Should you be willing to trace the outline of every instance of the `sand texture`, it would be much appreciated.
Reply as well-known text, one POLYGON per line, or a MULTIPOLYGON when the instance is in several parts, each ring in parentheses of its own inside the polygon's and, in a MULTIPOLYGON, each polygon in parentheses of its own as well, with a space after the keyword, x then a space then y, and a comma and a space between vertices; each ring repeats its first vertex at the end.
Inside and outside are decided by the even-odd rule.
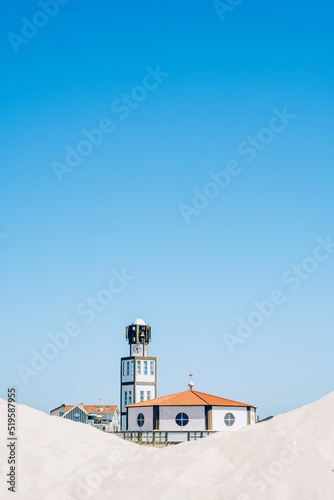
POLYGON ((139 499, 152 500, 182 499, 281 500, 334 500, 334 392, 317 402, 239 431, 228 433, 217 433, 201 440, 160 449, 141 446, 126 442, 115 436, 101 432, 87 425, 48 415, 23 405, 17 405, 18 428, 17 435, 17 494, 7 491, 6 477, 9 467, 7 463, 7 403, 0 399, 0 499, 31 500, 139 499))

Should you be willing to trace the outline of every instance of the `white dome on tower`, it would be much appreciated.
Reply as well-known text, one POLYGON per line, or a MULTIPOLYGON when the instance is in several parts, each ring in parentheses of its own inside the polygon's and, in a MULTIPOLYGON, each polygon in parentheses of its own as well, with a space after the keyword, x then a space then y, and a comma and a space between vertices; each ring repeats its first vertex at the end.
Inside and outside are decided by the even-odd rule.
POLYGON ((146 325, 143 319, 138 318, 131 324, 134 325, 139 325, 146 326, 146 325))

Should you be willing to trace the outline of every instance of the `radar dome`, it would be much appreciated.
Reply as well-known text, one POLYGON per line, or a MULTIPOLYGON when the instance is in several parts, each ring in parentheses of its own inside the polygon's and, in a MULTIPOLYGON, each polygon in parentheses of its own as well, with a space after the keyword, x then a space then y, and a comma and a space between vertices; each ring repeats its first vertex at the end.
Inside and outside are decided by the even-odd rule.
POLYGON ((138 318, 131 324, 135 325, 139 325, 146 326, 146 325, 143 319, 138 318))

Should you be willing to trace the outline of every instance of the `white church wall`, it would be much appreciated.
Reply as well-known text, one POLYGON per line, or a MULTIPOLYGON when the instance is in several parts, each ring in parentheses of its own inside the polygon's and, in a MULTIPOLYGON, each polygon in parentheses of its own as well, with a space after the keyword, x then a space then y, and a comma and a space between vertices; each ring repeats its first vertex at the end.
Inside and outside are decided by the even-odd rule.
POLYGON ((134 403, 134 386, 132 385, 125 385, 123 386, 122 387, 122 406, 121 410, 122 412, 126 412, 125 404, 125 392, 127 392, 127 402, 126 404, 130 404, 134 403), (131 391, 131 397, 130 399, 129 394, 131 391), (131 403, 130 401, 131 398, 131 403))
POLYGON ((205 413, 204 406, 161 406, 159 409, 159 431, 205 431, 205 413), (182 413, 180 412, 187 414, 189 418, 189 423, 184 426, 180 426, 176 423, 175 418, 177 414, 182 413))
POLYGON ((137 375, 136 377, 136 381, 137 383, 144 382, 149 382, 154 383, 155 381, 155 375, 147 375, 141 374, 143 375, 137 375))
POLYGON ((149 399, 153 399, 156 397, 155 392, 155 385, 139 385, 137 382, 136 387, 136 402, 140 402, 141 401, 140 396, 141 391, 144 391, 144 400, 145 402, 148 398, 147 397, 147 392, 150 391, 151 393, 151 398, 149 399))
POLYGON ((247 407, 230 407, 212 406, 212 430, 217 431, 235 431, 241 429, 247 425, 247 407), (227 426, 224 421, 225 415, 230 412, 235 418, 235 423, 231 426, 227 426))
POLYGON ((126 382, 130 382, 134 381, 134 360, 124 360, 126 361, 122 361, 121 372, 121 379, 123 383, 126 382))
POLYGON ((155 360, 153 360, 149 358, 145 359, 136 359, 136 381, 138 382, 142 382, 149 383, 147 382, 155 383, 155 378, 156 364, 155 360), (139 366, 140 371, 138 373, 138 364, 139 366))
POLYGON ((256 422, 256 410, 255 408, 251 408, 251 424, 255 424, 256 422))
POLYGON ((135 408, 128 408, 128 431, 153 431, 153 407, 139 407, 135 408), (138 424, 137 419, 139 414, 144 414, 144 424, 141 428, 138 424))

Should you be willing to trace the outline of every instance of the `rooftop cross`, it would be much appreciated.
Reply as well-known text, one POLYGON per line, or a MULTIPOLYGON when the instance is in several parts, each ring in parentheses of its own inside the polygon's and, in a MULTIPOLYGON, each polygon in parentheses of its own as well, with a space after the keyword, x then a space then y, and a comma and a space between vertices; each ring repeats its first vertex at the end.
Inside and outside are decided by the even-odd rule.
POLYGON ((188 385, 190 389, 191 391, 194 385, 193 381, 192 383, 192 379, 193 375, 192 372, 190 372, 189 377, 190 377, 190 381, 189 381, 188 385))

